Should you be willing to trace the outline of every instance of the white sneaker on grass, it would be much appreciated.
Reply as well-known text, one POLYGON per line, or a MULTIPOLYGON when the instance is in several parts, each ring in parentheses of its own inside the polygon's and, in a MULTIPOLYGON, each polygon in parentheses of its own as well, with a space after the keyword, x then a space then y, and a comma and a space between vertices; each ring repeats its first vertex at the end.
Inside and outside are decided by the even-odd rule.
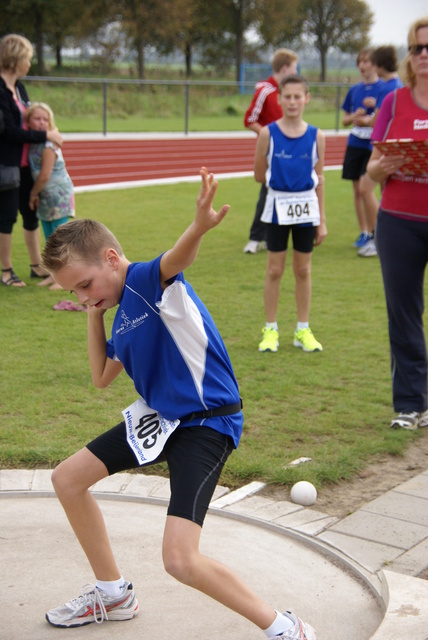
POLYGON ((423 428, 428 427, 428 409, 423 412, 419 414, 418 419, 418 428, 423 428))
POLYGON ((428 409, 423 412, 419 413, 415 411, 406 412, 402 412, 392 420, 391 424, 391 428, 395 429, 402 428, 408 430, 416 430, 419 428, 423 428, 428 427, 428 409))
POLYGON ((363 257, 373 257, 378 255, 376 246, 374 238, 370 238, 368 242, 358 250, 358 256, 363 257))
POLYGON ((261 250, 261 242, 253 240, 249 240, 249 241, 246 245, 243 250, 244 253, 256 254, 257 253, 261 250))
POLYGON ((94 622, 99 624, 105 621, 130 620, 138 614, 138 603, 131 583, 125 581, 122 594, 118 597, 110 597, 103 591, 97 588, 92 584, 88 584, 83 587, 80 596, 71 600, 65 604, 52 609, 46 613, 46 619, 53 626, 65 628, 83 626, 94 622))
POLYGON ((316 640, 316 635, 314 630, 309 624, 305 623, 299 618, 295 615, 288 611, 283 613, 283 615, 293 622, 293 627, 284 633, 278 636, 273 636, 267 640, 276 640, 280 639, 289 640, 316 640))
POLYGON ((414 430, 418 429, 418 425, 419 413, 415 411, 405 411, 400 413, 391 421, 391 428, 394 429, 400 428, 408 430, 414 430))

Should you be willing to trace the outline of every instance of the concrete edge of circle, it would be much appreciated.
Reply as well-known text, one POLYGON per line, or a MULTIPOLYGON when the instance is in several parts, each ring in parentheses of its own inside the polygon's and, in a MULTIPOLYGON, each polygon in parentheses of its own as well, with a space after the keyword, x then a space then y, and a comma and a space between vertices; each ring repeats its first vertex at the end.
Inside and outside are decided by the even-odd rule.
MULTIPOLYGON (((411 576, 384 569, 375 572, 371 572, 341 551, 325 542, 295 529, 249 515, 224 510, 221 506, 215 506, 215 495, 208 511, 214 515, 260 527, 285 536, 310 547, 347 571, 366 586, 375 598, 384 615, 382 622, 370 640, 401 640, 405 637, 411 637, 415 640, 428 640, 428 613, 422 614, 426 607, 428 592, 428 585, 427 581, 411 576)), ((96 499, 146 503, 163 506, 167 506, 169 501, 168 497, 145 496, 102 491, 98 491, 94 488, 92 493, 96 499)), ((0 497, 5 499, 20 498, 56 497, 54 490, 40 489, 17 489, 0 490, 0 497)), ((255 493, 263 487, 263 483, 251 483, 246 493, 244 487, 239 495, 241 499, 255 493)), ((220 487, 219 505, 225 494, 232 495, 226 487, 220 487)))

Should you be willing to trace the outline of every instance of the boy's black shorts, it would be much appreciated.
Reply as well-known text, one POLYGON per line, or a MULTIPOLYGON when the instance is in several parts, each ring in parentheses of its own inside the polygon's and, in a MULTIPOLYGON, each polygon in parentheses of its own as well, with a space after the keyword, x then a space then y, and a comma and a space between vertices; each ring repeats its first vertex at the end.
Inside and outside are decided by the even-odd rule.
POLYGON ((343 179, 358 181, 360 177, 366 173, 367 165, 371 155, 371 151, 367 149, 358 147, 348 146, 346 149, 343 165, 342 176, 343 179))
POLYGON ((137 468, 142 468, 165 460, 169 466, 171 495, 167 514, 191 520, 202 526, 207 510, 224 465, 234 446, 231 438, 207 426, 179 427, 170 436, 161 455, 153 462, 140 466, 127 442, 125 423, 120 424, 101 435, 87 445, 88 449, 106 465, 109 475, 137 468))
POLYGON ((296 225, 288 225, 266 224, 266 240, 268 250, 272 252, 279 252, 287 250, 290 231, 292 232, 293 249, 303 253, 311 253, 313 249, 316 232, 316 227, 311 225, 307 226, 306 224, 296 225))

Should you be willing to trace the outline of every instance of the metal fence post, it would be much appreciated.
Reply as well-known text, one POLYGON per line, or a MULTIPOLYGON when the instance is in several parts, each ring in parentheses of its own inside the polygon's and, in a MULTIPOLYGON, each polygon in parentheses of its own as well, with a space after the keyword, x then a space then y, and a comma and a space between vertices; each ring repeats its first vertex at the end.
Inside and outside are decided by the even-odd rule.
POLYGON ((103 80, 103 135, 106 136, 107 134, 107 84, 106 80, 103 80))
POLYGON ((188 135, 189 129, 189 100, 190 86, 189 81, 186 81, 185 88, 185 132, 184 130, 185 135, 188 135))
POLYGON ((341 85, 339 84, 337 88, 336 110, 336 132, 339 132, 340 124, 340 119, 341 99, 341 85))

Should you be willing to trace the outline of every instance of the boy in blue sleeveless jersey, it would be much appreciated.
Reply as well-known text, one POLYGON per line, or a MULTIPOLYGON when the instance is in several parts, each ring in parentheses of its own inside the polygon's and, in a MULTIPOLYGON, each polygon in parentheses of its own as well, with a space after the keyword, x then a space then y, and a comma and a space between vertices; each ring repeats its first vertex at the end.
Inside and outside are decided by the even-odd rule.
POLYGON ((315 338, 309 326, 309 315, 311 296, 311 263, 313 246, 321 244, 327 235, 324 207, 324 179, 323 175, 325 144, 325 137, 323 133, 303 120, 304 109, 310 98, 307 81, 300 76, 288 76, 282 80, 279 86, 279 101, 283 111, 282 118, 264 128, 259 135, 255 155, 255 180, 266 184, 268 192, 261 220, 267 224, 267 236, 268 256, 264 292, 266 324, 262 330, 263 338, 258 347, 261 352, 277 352, 279 344, 277 317, 281 280, 285 269, 289 235, 291 231, 293 242, 293 268, 295 279, 295 294, 297 310, 297 325, 294 335, 294 346, 302 348, 306 352, 322 351, 322 346, 315 338))
POLYGON ((343 113, 342 122, 344 126, 353 126, 348 139, 343 165, 342 178, 348 180, 352 180, 355 211, 360 229, 360 233, 353 246, 359 248, 358 255, 362 257, 371 257, 377 255, 374 240, 374 232, 378 208, 378 202, 375 192, 376 184, 365 171, 371 154, 372 147, 370 139, 374 121, 376 104, 384 84, 378 77, 371 57, 373 52, 373 48, 366 48, 359 52, 357 58, 357 65, 362 77, 362 81, 352 86, 349 90, 342 105, 343 113))
POLYGON ((88 306, 88 347, 90 367, 94 384, 100 388, 108 386, 125 368, 141 397, 123 412, 124 421, 97 438, 57 467, 51 476, 54 488, 78 539, 93 569, 97 581, 78 597, 46 613, 47 621, 56 627, 72 627, 105 620, 126 620, 138 615, 138 604, 132 584, 123 578, 114 558, 101 512, 88 488, 110 474, 166 460, 170 471, 171 496, 163 539, 163 559, 166 570, 178 580, 201 591, 250 620, 270 638, 316 640, 314 630, 290 612, 279 613, 266 603, 225 566, 199 552, 199 541, 204 518, 222 469, 231 451, 237 447, 242 432, 243 418, 237 382, 225 347, 211 316, 181 272, 195 261, 203 235, 222 221, 230 207, 224 204, 217 213, 211 206, 218 186, 212 174, 201 168, 202 185, 198 197, 195 219, 172 248, 151 262, 131 264, 125 257, 118 241, 103 224, 90 220, 74 220, 58 228, 47 241, 43 256, 45 266, 63 288, 74 291, 80 302, 88 306), (105 338, 104 312, 118 305, 110 339, 105 338))

